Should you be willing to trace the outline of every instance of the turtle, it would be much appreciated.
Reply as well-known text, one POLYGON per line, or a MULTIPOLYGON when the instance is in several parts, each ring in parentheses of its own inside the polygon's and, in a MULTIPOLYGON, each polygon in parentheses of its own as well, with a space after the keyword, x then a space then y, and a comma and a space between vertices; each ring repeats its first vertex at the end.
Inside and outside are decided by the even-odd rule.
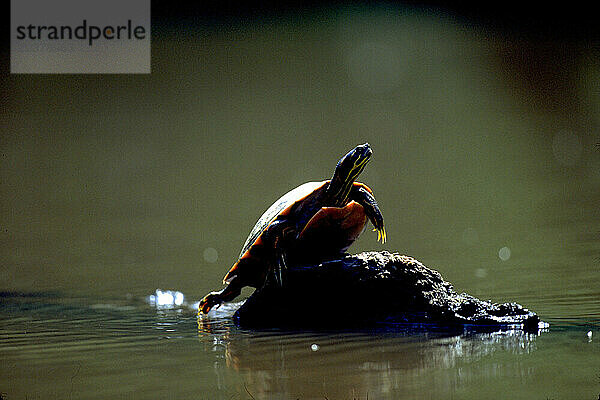
POLYGON ((223 284, 227 285, 223 290, 206 295, 199 304, 199 313, 207 314, 213 307, 234 299, 240 294, 243 287, 261 288, 273 279, 278 286, 284 286, 284 272, 289 262, 320 262, 344 255, 346 251, 364 230, 369 219, 378 235, 377 240, 385 243, 387 237, 382 214, 371 189, 366 184, 355 181, 372 156, 372 149, 368 142, 355 147, 340 159, 330 180, 305 183, 285 194, 269 207, 258 220, 244 244, 237 260, 223 279, 223 284))

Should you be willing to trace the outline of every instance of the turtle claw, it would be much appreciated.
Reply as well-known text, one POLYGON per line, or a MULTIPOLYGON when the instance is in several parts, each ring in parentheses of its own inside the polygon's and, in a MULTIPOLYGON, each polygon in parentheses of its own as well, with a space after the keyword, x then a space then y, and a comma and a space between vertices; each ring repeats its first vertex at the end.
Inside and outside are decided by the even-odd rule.
POLYGON ((204 297, 199 304, 199 314, 207 314, 215 306, 220 307, 223 301, 220 296, 220 292, 212 292, 204 297))
POLYGON ((381 241, 382 244, 386 244, 385 243, 387 239, 387 235, 385 230, 385 226, 380 229, 374 228, 373 231, 376 231, 378 235, 377 241, 381 241))

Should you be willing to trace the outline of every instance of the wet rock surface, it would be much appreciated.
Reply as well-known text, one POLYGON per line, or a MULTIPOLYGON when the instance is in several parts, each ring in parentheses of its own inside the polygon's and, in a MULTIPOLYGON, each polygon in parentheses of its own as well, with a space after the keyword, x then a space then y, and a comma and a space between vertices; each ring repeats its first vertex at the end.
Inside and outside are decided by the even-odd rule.
POLYGON ((383 251, 379 252, 366 252, 310 266, 297 266, 286 269, 283 287, 268 285, 254 292, 235 314, 234 319, 240 326, 283 327, 335 327, 366 326, 376 324, 429 324, 436 326, 463 328, 467 326, 490 329, 513 326, 528 330, 537 330, 540 321, 537 315, 516 303, 498 304, 478 299, 465 293, 457 293, 449 282, 445 281, 438 272, 427 267, 412 257, 383 251))

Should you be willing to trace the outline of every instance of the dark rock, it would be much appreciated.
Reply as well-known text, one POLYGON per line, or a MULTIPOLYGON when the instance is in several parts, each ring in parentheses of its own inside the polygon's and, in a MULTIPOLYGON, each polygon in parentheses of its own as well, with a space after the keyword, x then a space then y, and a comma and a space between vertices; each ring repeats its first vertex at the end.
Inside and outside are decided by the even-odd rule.
POLYGON ((286 270, 283 287, 268 285, 254 292, 235 314, 234 318, 241 326, 282 327, 330 327, 365 326, 379 323, 390 324, 427 324, 458 327, 471 326, 496 328, 514 326, 537 330, 540 320, 536 314, 515 303, 496 304, 488 301, 483 301, 464 293, 458 294, 448 282, 436 271, 428 268, 412 257, 385 252, 367 252, 311 266, 297 266, 286 270))

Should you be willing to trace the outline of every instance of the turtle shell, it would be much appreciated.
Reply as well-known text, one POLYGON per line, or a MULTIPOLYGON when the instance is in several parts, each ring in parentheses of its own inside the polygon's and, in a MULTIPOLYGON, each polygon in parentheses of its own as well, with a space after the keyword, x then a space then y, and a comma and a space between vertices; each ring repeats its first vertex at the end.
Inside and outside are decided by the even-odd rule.
MULTIPOLYGON (((299 230, 298 238, 292 247, 288 249, 288 254, 293 260, 307 262, 338 255, 343 252, 351 245, 364 229, 367 219, 363 206, 352 200, 343 207, 328 207, 323 205, 320 194, 325 190, 329 181, 320 182, 308 182, 288 192, 272 204, 259 219, 251 231, 243 246, 237 261, 223 279, 223 283, 228 283, 238 275, 247 286, 259 287, 264 281, 268 270, 265 266, 270 260, 272 249, 264 243, 262 236, 267 228, 279 217, 290 216, 299 230)), ((362 187, 372 193, 370 188, 356 181, 353 185, 362 187)))
POLYGON ((260 237, 268 226, 279 216, 285 215, 289 213, 293 206, 305 199, 317 190, 324 187, 329 181, 323 181, 319 182, 308 182, 290 191, 277 200, 268 208, 258 220, 247 238, 243 246, 239 255, 238 260, 227 274, 223 280, 226 284, 236 273, 237 267, 242 259, 251 257, 250 252, 251 247, 260 242, 260 237))
POLYGON ((276 201, 264 212, 255 225, 246 240, 238 258, 240 260, 262 233, 278 216, 286 214, 286 211, 290 210, 294 204, 306 198, 309 194, 313 193, 316 189, 323 187, 328 181, 324 181, 320 182, 310 182, 303 184, 287 193, 276 201))

